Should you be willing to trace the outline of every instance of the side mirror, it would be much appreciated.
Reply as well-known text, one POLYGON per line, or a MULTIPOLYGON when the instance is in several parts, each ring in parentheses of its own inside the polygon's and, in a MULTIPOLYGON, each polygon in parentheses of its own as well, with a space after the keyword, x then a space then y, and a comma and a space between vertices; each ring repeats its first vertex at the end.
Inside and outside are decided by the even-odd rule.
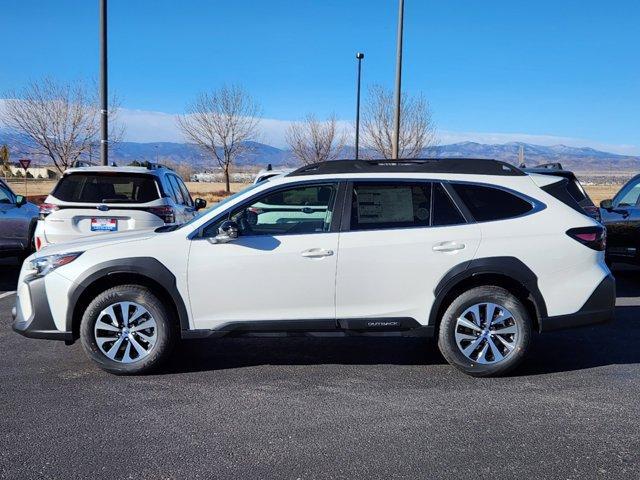
POLYGON ((196 198, 194 201, 194 206, 196 211, 206 208, 207 204, 206 200, 205 200, 201 198, 196 198))
POLYGON ((601 208, 609 210, 613 208, 613 204, 612 199, 605 199, 600 202, 600 206, 601 208))
POLYGON ((26 204, 27 202, 27 198, 21 195, 16 195, 16 207, 20 207, 26 204))
POLYGON ((239 229, 237 223, 233 221, 228 220, 223 222, 219 228, 218 236, 214 237, 215 243, 227 243, 233 240, 238 238, 239 233, 239 229))

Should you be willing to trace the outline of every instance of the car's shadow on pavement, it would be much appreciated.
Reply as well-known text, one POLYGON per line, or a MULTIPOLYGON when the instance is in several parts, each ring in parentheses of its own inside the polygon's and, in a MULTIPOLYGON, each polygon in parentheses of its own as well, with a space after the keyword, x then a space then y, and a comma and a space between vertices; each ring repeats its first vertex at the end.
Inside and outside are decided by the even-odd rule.
MULTIPOLYGON (((436 342, 417 338, 380 338, 362 337, 328 338, 288 337, 284 338, 229 338, 194 340, 183 342, 177 347, 177 351, 162 373, 171 373, 238 368, 263 365, 313 365, 317 364, 368 365, 382 364, 397 365, 437 365, 446 363, 438 352, 436 342)), ((640 363, 640 305, 640 270, 615 270, 618 292, 618 302, 615 321, 609 324, 557 332, 534 336, 532 348, 523 365, 514 372, 513 376, 526 376, 578 370, 610 365, 640 363)))

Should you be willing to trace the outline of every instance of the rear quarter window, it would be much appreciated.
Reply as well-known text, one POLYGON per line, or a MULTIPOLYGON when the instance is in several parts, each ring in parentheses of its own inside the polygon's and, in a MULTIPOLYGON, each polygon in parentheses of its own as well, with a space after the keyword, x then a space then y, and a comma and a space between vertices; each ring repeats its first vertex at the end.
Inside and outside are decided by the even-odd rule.
POLYGON ((474 218, 478 222, 499 220, 511 218, 526 214, 533 209, 533 205, 520 197, 504 190, 488 186, 469 184, 459 184, 453 183, 452 187, 470 211, 474 218))
POLYGON ((139 174, 106 173, 72 173, 61 178, 51 194, 61 201, 79 203, 147 203, 159 198, 158 188, 154 176, 139 174))

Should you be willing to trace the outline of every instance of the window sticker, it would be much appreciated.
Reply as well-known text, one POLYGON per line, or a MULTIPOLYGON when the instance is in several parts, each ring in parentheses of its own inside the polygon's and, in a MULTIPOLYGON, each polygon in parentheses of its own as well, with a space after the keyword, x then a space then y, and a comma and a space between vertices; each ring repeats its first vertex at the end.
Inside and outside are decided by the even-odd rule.
POLYGON ((413 200, 411 187, 403 188, 391 188, 360 187, 357 191, 358 223, 412 222, 414 220, 413 209, 413 200))

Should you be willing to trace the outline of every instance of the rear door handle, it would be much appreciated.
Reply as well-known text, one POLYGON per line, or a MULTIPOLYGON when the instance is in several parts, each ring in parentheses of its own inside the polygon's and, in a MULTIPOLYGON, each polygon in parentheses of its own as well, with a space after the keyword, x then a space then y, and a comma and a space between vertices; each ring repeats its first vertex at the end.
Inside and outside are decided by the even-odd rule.
POLYGON ((433 251, 438 252, 453 252, 462 250, 467 246, 463 243, 451 242, 443 242, 433 246, 433 251))
POLYGON ((312 248, 301 252, 301 256, 307 258, 321 258, 331 256, 334 254, 334 251, 325 249, 317 248, 312 248))

